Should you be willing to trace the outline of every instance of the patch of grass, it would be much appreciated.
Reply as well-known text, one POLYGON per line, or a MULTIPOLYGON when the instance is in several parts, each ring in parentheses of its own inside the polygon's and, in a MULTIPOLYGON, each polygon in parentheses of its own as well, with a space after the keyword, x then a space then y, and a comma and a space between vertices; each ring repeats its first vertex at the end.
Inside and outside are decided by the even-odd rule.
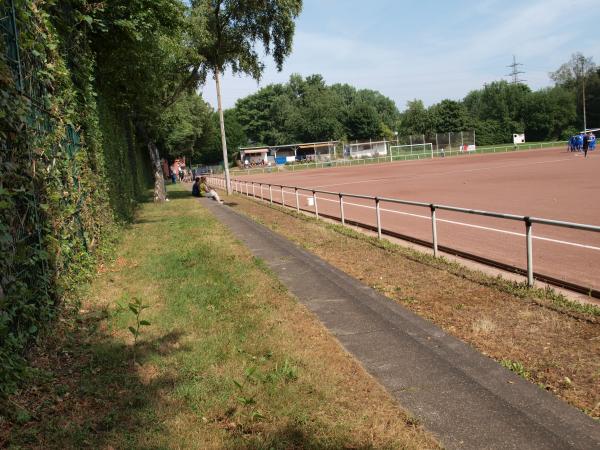
POLYGON ((271 207, 253 199, 239 198, 237 209, 269 226, 276 221, 278 233, 314 253, 338 268, 429 320, 498 361, 520 361, 526 365, 530 380, 594 417, 600 418, 600 408, 596 408, 600 400, 600 309, 592 305, 584 305, 569 300, 551 289, 543 288, 530 289, 523 283, 517 283, 469 269, 456 262, 440 258, 364 234, 350 228, 322 221, 275 206, 271 207))
MULTIPOLYGON (((589 319, 595 317, 600 318, 600 307, 590 304, 577 302, 569 299, 549 286, 541 287, 529 287, 526 282, 519 282, 505 279, 500 276, 494 277, 472 269, 467 268, 456 261, 450 260, 442 256, 437 258, 430 254, 396 244, 385 239, 379 239, 343 225, 319 220, 314 217, 281 207, 277 205, 268 206, 284 214, 289 215, 308 223, 318 224, 341 235, 364 242, 392 253, 400 254, 414 261, 429 265, 436 268, 446 270, 453 274, 481 284, 486 286, 493 287, 520 298, 536 301, 541 305, 566 313, 574 313, 579 318, 589 319)), ((264 220, 255 214, 252 218, 261 224, 265 224, 264 220)), ((276 232, 276 228, 271 228, 276 232)))
POLYGON ((528 381, 530 378, 530 373, 524 368, 523 364, 517 361, 512 361, 508 359, 504 359, 499 363, 504 367, 510 370, 528 381))
POLYGON ((57 323, 57 334, 32 352, 31 361, 45 376, 39 376, 14 399, 21 405, 13 416, 0 419, 0 447, 55 448, 375 448, 438 448, 437 443, 399 409, 389 395, 350 357, 305 308, 296 302, 261 260, 253 257, 195 199, 176 191, 165 205, 146 204, 140 209, 137 222, 125 232, 115 260, 104 267, 82 300, 78 319, 57 323), (135 299, 143 299, 143 317, 135 299), (135 344, 135 363, 132 359, 131 346, 135 344))

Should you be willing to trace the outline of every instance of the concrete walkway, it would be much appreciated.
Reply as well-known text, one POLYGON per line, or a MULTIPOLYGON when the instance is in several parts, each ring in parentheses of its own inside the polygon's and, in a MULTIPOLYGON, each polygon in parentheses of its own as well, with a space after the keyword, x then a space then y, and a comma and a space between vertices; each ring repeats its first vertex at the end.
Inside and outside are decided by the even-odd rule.
POLYGON ((399 402, 401 406, 420 419, 427 429, 435 434, 447 449, 600 449, 600 424, 579 411, 500 366, 494 361, 394 302, 259 224, 235 212, 232 208, 203 200, 201 204, 207 208, 276 273, 283 284, 322 321, 325 326, 399 402))

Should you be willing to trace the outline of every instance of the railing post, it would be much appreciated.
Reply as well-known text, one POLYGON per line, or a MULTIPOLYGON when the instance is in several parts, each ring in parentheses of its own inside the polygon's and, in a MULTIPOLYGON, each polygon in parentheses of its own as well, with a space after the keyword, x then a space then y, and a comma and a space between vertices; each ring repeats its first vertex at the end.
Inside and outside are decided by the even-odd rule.
POLYGON ((375 197, 376 207, 376 218, 377 228, 378 238, 380 239, 382 238, 381 225, 380 203, 380 199, 377 197, 375 197))
POLYGON ((526 231, 526 239, 527 261, 527 282, 529 287, 533 287, 534 282, 533 273, 533 260, 532 237, 532 223, 529 217, 525 217, 526 231))
POLYGON ((436 207, 433 203, 430 206, 431 211, 432 231, 432 237, 433 251, 434 257, 438 257, 438 240, 437 235, 436 214, 436 207))
POLYGON ((297 213, 300 213, 299 198, 298 189, 297 187, 293 188, 295 189, 296 207, 297 213))
POLYGON ((252 195, 255 199, 256 198, 255 191, 255 184, 256 183, 252 182, 252 195))
POLYGON ((319 218, 318 209, 316 193, 313 189, 313 199, 315 211, 315 214, 317 219, 319 218))
POLYGON ((260 194, 261 200, 265 201, 264 200, 263 189, 263 185, 262 183, 258 183, 260 184, 260 194))
POLYGON ((282 206, 286 207, 285 206, 284 191, 284 190, 283 186, 281 186, 281 192, 282 206))
POLYGON ((339 197, 340 213, 341 221, 342 225, 345 225, 344 205, 343 198, 343 194, 341 193, 339 193, 339 197))
POLYGON ((272 190, 272 185, 269 184, 269 195, 270 203, 272 206, 273 201, 272 190))

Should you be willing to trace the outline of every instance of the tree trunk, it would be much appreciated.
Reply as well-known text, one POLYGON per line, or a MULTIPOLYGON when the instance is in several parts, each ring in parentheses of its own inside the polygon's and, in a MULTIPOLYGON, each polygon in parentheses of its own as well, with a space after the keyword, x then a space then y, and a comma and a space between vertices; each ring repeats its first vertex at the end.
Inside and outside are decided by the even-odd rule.
POLYGON ((144 124, 140 121, 134 120, 136 131, 141 138, 143 142, 147 142, 147 145, 152 166, 154 178, 154 202, 163 202, 167 200, 166 190, 165 186, 160 157, 158 149, 153 141, 148 134, 144 124))
POLYGON ((220 122, 220 126, 222 146, 223 156, 224 171, 225 177, 227 194, 230 195, 232 194, 231 184, 228 165, 229 165, 228 159, 226 137, 225 133, 224 118, 222 106, 221 96, 220 79, 220 71, 217 67, 215 70, 215 76, 217 95, 218 106, 218 110, 220 122))
POLYGON ((162 167, 158 149, 153 141, 149 139, 148 144, 148 148, 150 156, 152 163, 154 178, 154 202, 163 202, 167 199, 165 186, 162 167))

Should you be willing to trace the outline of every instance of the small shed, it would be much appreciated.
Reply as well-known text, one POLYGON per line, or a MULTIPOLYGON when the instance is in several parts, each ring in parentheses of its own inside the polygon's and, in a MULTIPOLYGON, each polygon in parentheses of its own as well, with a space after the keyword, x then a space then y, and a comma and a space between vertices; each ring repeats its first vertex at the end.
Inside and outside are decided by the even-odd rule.
POLYGON ((244 148, 240 149, 240 158, 243 165, 245 165, 246 161, 250 164, 266 164, 269 150, 267 147, 253 147, 251 148, 244 148))
POLYGON ((296 161, 305 160, 331 160, 335 154, 335 147, 340 141, 327 141, 323 142, 303 143, 281 145, 240 148, 240 158, 243 166, 247 159, 250 165, 256 164, 259 159, 261 164, 269 161, 273 161, 278 164, 284 164, 296 161))
POLYGON ((351 143, 346 146, 345 153, 352 158, 368 158, 373 157, 384 156, 388 154, 388 141, 382 140, 384 141, 375 141, 361 142, 351 143))

